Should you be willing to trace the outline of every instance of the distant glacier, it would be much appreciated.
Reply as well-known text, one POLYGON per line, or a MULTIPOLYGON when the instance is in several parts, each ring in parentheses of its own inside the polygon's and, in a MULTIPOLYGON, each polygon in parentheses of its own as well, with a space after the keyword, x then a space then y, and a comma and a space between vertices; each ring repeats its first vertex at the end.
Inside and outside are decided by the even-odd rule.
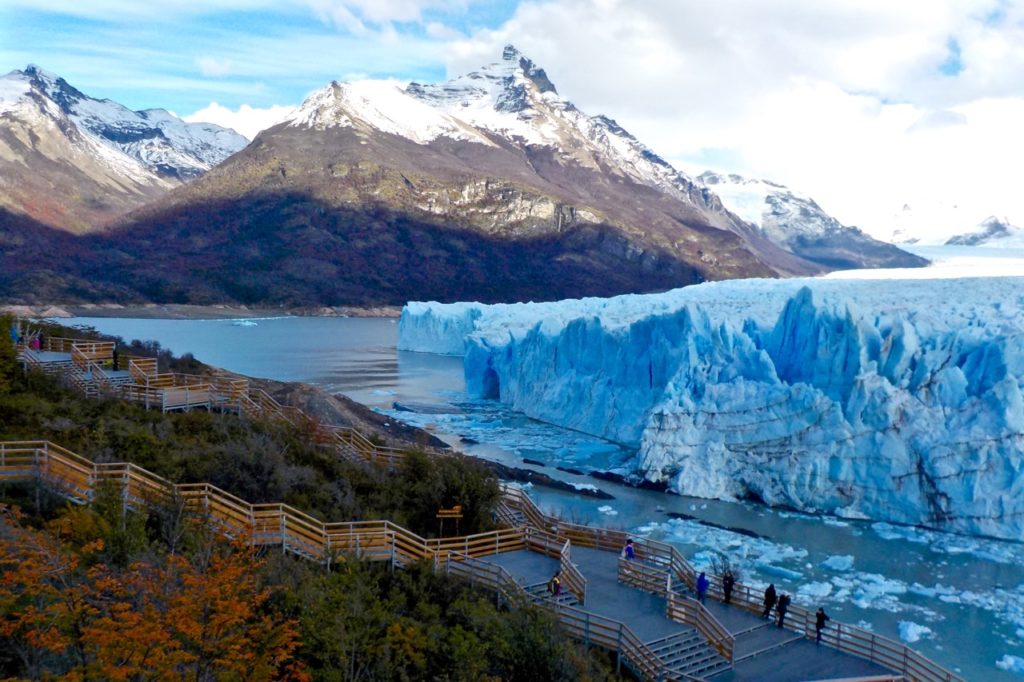
POLYGON ((532 417, 636 447, 636 472, 653 481, 664 481, 681 494, 720 499, 755 499, 808 511, 923 525, 948 530, 1024 541, 1024 277, 945 280, 743 280, 703 284, 659 294, 506 305, 409 303, 401 313, 399 349, 464 356, 467 389, 472 396, 496 399, 532 417))

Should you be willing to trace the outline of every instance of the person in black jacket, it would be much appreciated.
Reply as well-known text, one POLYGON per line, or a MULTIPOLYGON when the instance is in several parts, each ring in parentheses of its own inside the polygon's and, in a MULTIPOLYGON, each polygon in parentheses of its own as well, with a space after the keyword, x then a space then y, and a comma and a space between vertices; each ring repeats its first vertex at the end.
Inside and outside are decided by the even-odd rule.
POLYGON ((732 592, 735 584, 735 578, 731 570, 726 570, 722 579, 722 586, 725 604, 730 604, 732 592))
POLYGON ((774 585, 771 583, 765 591, 763 600, 764 608, 762 615, 762 618, 769 619, 771 610, 775 605, 777 600, 776 591, 774 585))
POLYGON ((816 613, 816 643, 821 643, 822 633, 826 623, 830 619, 821 606, 816 613))
POLYGON ((783 593, 778 599, 777 608, 778 619, 777 626, 779 628, 784 628, 784 621, 791 599, 788 594, 783 593))

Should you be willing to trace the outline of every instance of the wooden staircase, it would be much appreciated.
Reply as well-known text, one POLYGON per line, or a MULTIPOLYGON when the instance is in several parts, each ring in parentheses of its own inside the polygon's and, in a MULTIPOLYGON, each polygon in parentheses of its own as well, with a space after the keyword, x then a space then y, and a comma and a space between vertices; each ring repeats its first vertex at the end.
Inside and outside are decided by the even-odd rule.
POLYGON ((670 679, 705 679, 713 675, 731 668, 731 664, 719 655, 695 629, 675 634, 647 644, 669 672, 670 679))

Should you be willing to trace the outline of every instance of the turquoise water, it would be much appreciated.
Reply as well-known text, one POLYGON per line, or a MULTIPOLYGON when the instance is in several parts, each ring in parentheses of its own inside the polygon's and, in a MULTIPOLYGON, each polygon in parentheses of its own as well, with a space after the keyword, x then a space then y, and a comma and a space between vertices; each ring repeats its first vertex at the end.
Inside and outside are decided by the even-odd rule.
POLYGON ((314 383, 431 430, 471 454, 525 467, 523 457, 545 463, 544 471, 579 485, 594 485, 616 496, 610 502, 539 488, 530 490, 543 508, 572 520, 615 527, 673 542, 696 563, 709 562, 712 552, 722 552, 743 569, 741 580, 758 585, 771 581, 808 606, 824 605, 832 616, 898 640, 901 622, 928 627, 932 632, 912 645, 970 680, 1021 680, 995 665, 1007 656, 1024 657, 1024 545, 866 522, 856 522, 770 510, 754 505, 695 499, 629 488, 556 469, 612 468, 627 462, 633 453, 594 438, 524 418, 493 403, 467 400, 464 390, 461 359, 396 351, 397 322, 389 319, 287 317, 257 320, 254 327, 227 320, 146 320, 80 317, 70 321, 129 339, 154 339, 177 354, 191 352, 202 361, 250 376, 314 383), (418 411, 395 411, 395 401, 418 411), (669 513, 688 515, 694 519, 670 518, 669 513), (743 531, 722 530, 707 523, 743 531))

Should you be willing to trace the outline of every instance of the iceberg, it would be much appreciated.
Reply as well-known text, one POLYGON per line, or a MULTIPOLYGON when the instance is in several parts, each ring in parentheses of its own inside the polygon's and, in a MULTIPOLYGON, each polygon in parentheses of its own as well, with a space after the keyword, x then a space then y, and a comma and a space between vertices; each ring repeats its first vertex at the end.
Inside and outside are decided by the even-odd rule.
POLYGON ((635 470, 649 480, 666 482, 681 494, 720 499, 751 499, 808 511, 1024 541, 1024 277, 936 280, 739 280, 704 284, 657 294, 504 305, 415 303, 403 309, 399 334, 400 349, 463 355, 467 389, 472 397, 498 400, 531 417, 614 441, 636 449, 635 470))

